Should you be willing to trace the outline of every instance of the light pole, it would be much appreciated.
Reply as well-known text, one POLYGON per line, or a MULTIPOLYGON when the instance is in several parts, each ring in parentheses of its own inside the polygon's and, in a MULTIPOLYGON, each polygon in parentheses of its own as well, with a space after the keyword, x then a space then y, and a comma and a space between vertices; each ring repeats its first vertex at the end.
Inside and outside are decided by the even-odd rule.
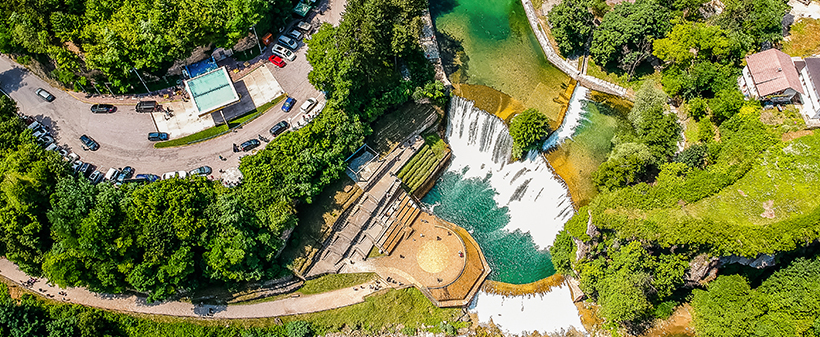
POLYGON ((255 25, 253 25, 250 30, 253 30, 256 40, 258 46, 260 51, 260 55, 262 55, 262 50, 260 42, 258 38, 258 35, 255 29, 255 25))
POLYGON ((147 85, 141 77, 137 70, 133 67, 129 70, 135 73, 138 77, 146 89, 148 93, 148 95, 151 95, 151 91, 150 90, 147 86, 147 85))

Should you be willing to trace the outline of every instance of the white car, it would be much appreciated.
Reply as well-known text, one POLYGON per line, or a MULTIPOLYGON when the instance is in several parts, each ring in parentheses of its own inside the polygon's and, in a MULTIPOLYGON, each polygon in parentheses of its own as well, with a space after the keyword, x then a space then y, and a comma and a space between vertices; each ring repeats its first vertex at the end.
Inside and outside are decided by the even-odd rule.
POLYGON ((178 171, 174 172, 169 172, 162 175, 162 179, 165 180, 167 179, 178 178, 182 179, 187 177, 188 176, 188 172, 184 171, 178 171))
POLYGON ((53 143, 49 145, 45 148, 45 150, 50 151, 57 151, 59 152, 60 147, 55 143, 53 143))
POLYGON ((297 41, 292 38, 289 37, 284 35, 282 35, 278 37, 278 42, 288 47, 293 50, 294 50, 298 49, 298 45, 297 41))
POLYGON ((72 162, 71 166, 71 170, 74 172, 77 172, 84 162, 78 160, 73 162, 72 162))
POLYGON ((119 174, 119 170, 115 168, 110 168, 107 172, 104 177, 104 180, 109 181, 110 181, 116 178, 119 174))
POLYGON ((318 101, 314 98, 309 98, 301 105, 300 109, 302 113, 306 113, 310 112, 310 111, 317 102, 318 101))
POLYGON ((295 60, 296 56, 292 51, 281 45, 277 44, 275 44, 271 49, 273 54, 281 57, 288 60, 288 61, 292 61, 295 60))
POLYGON ((295 40, 299 40, 303 37, 303 33, 295 29, 293 29, 286 35, 289 37, 295 40))
POLYGON ((64 159, 69 162, 74 162, 79 160, 80 158, 80 156, 75 153, 71 152, 73 153, 69 153, 66 157, 65 155, 64 159))

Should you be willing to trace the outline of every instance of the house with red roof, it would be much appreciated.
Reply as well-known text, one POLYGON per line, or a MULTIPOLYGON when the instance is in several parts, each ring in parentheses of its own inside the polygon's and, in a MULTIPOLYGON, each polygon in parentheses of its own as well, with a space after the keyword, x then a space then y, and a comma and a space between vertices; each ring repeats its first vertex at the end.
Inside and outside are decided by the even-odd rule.
POLYGON ((778 49, 769 49, 765 51, 750 55, 746 57, 747 65, 743 68, 742 75, 738 79, 738 85, 746 97, 767 101, 777 104, 802 103, 802 97, 805 93, 798 71, 791 57, 778 49))

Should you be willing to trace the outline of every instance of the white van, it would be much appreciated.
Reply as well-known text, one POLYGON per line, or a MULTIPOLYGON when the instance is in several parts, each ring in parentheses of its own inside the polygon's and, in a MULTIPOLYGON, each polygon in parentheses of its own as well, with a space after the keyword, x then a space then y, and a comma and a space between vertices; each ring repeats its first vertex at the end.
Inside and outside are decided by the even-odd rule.
POLYGON ((275 44, 271 49, 273 54, 281 57, 288 60, 288 61, 292 61, 295 60, 296 56, 292 51, 279 44, 275 44))
POLYGON ((110 181, 114 179, 118 175, 119 171, 115 168, 110 168, 105 175, 104 178, 105 181, 110 181))

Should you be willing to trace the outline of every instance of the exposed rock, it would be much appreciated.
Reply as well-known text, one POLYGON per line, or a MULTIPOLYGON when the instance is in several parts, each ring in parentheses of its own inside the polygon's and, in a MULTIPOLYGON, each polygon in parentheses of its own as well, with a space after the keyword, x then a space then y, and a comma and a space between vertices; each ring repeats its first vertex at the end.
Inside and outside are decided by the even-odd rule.
POLYGON ((719 258, 711 257, 705 254, 697 255, 691 262, 690 260, 689 269, 684 276, 684 284, 688 287, 705 284, 715 278, 719 267, 721 264, 719 258))
POLYGON ((590 238, 594 238, 600 235, 600 231, 598 229, 593 223, 591 210, 589 210, 588 213, 589 214, 588 218, 588 222, 587 226, 586 233, 590 238))
POLYGON ((575 244, 576 248, 576 257, 575 261, 579 261, 584 257, 591 251, 592 247, 591 245, 577 238, 573 237, 573 240, 575 244))
POLYGON ((753 259, 735 255, 720 257, 720 264, 723 265, 735 263, 743 265, 752 267, 758 269, 762 269, 776 265, 775 256, 770 254, 760 254, 757 258, 753 259))
POLYGON ((569 276, 565 276, 565 280, 570 289, 572 297, 573 302, 579 302, 585 299, 586 297, 582 290, 581 290, 579 286, 579 282, 574 278, 569 276))

